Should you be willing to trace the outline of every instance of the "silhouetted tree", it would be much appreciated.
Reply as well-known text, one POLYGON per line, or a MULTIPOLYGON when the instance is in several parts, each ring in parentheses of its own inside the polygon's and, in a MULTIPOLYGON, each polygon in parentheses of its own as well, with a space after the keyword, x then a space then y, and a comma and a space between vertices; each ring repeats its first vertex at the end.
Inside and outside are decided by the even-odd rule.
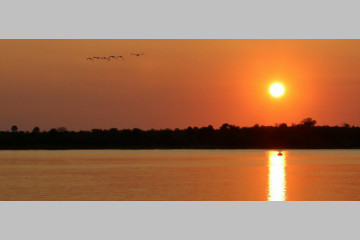
POLYGON ((220 127, 220 130, 225 131, 223 130, 228 130, 229 128, 229 124, 225 123, 220 127))
POLYGON ((51 129, 50 129, 49 133, 57 133, 58 132, 57 129, 53 128, 51 129))
POLYGON ((101 133, 102 131, 102 129, 91 129, 91 132, 94 133, 101 133))
POLYGON ((35 127, 32 131, 34 133, 39 133, 40 131, 39 127, 35 127))
POLYGON ((115 128, 109 129, 93 129, 90 131, 68 132, 64 127, 56 128, 40 133, 40 129, 36 126, 31 133, 19 131, 15 125, 10 129, 13 132, 17 131, 17 134, 12 134, 8 131, 4 132, 0 131, 0 149, 67 149, 95 149, 108 148, 131 149, 176 148, 184 149, 185 148, 209 148, 233 148, 237 149, 250 148, 270 148, 274 149, 295 148, 360 148, 360 127, 351 126, 346 123, 341 126, 316 126, 316 121, 310 118, 306 118, 299 124, 293 124, 289 126, 285 123, 278 123, 274 126, 260 126, 257 124, 252 127, 240 127, 226 123, 215 129, 210 125, 207 127, 189 127, 185 129, 160 129, 162 130, 153 129, 146 131, 136 128, 119 130, 115 128), (39 134, 32 134, 35 132, 39 132, 39 134))
POLYGON ((236 129, 237 130, 241 128, 238 126, 233 125, 229 125, 228 129, 229 128, 231 130, 235 130, 236 129))
POLYGON ((118 133, 118 129, 116 128, 112 128, 108 130, 110 131, 108 132, 114 133, 118 133))
POLYGON ((305 127, 314 127, 317 122, 311 118, 307 118, 303 120, 302 120, 300 124, 301 125, 305 127))
POLYGON ((55 130, 57 130, 57 132, 65 132, 68 130, 64 127, 59 127, 55 130))
POLYGON ((17 132, 18 131, 18 127, 15 125, 11 127, 11 131, 13 132, 17 132))
POLYGON ((210 125, 206 128, 209 130, 213 131, 214 129, 212 125, 210 125))

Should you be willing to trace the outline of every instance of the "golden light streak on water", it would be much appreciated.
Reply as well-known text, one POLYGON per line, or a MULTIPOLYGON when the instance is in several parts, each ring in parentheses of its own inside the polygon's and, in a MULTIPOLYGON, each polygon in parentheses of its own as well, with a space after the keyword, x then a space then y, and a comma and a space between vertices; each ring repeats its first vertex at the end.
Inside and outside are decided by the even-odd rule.
POLYGON ((268 201, 285 201, 286 199, 286 181, 285 170, 286 162, 285 158, 286 154, 284 152, 282 156, 278 156, 276 151, 272 151, 270 152, 269 153, 269 158, 268 165, 269 169, 268 188, 268 201))

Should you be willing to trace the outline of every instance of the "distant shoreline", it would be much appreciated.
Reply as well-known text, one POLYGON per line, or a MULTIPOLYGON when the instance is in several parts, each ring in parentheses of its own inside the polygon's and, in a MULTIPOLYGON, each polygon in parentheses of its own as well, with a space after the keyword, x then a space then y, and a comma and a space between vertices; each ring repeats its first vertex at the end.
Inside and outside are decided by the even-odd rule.
POLYGON ((360 127, 351 126, 347 123, 342 126, 317 126, 315 120, 308 118, 301 121, 300 124, 293 124, 290 126, 284 123, 273 126, 260 126, 256 124, 252 127, 241 127, 225 123, 219 129, 215 129, 210 125, 206 127, 189 127, 185 129, 165 129, 157 130, 153 129, 145 131, 137 128, 120 130, 113 128, 108 130, 96 129, 89 131, 68 131, 63 127, 41 132, 37 126, 32 132, 26 132, 18 131, 17 127, 13 126, 10 131, 4 132, 0 132, 0 150, 62 150, 81 149, 85 150, 96 149, 127 149, 131 150, 150 149, 269 149, 360 149, 360 127))

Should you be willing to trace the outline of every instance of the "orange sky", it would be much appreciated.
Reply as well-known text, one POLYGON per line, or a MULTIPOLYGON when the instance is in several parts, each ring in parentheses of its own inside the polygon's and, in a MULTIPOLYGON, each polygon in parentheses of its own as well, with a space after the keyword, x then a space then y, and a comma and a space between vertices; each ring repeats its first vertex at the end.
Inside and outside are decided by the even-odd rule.
POLYGON ((93 128, 131 128, 152 129, 199 127, 213 125, 215 129, 225 123, 241 126, 270 125, 277 123, 299 123, 303 118, 311 117, 321 125, 341 125, 345 122, 360 127, 360 67, 360 40, 0 40, 0 110, 1 114, 0 131, 10 130, 12 125, 17 125, 20 131, 30 131, 37 125, 42 131, 63 126, 70 130, 89 130, 93 128), (269 93, 270 84, 276 81, 283 83, 286 93, 280 98, 273 98, 269 93), (106 57, 111 55, 123 55, 126 61, 114 60, 86 61, 86 58, 95 56, 106 57), (129 54, 143 52, 143 56, 137 57, 129 54))

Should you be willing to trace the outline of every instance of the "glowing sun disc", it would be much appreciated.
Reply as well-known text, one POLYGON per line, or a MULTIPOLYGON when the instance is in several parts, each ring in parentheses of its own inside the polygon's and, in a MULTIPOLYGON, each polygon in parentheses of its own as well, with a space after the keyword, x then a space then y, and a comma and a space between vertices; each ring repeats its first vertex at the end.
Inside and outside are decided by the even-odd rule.
POLYGON ((277 97, 278 97, 282 96, 284 92, 284 88, 281 84, 277 83, 273 84, 272 84, 270 88, 270 92, 272 96, 277 97))

